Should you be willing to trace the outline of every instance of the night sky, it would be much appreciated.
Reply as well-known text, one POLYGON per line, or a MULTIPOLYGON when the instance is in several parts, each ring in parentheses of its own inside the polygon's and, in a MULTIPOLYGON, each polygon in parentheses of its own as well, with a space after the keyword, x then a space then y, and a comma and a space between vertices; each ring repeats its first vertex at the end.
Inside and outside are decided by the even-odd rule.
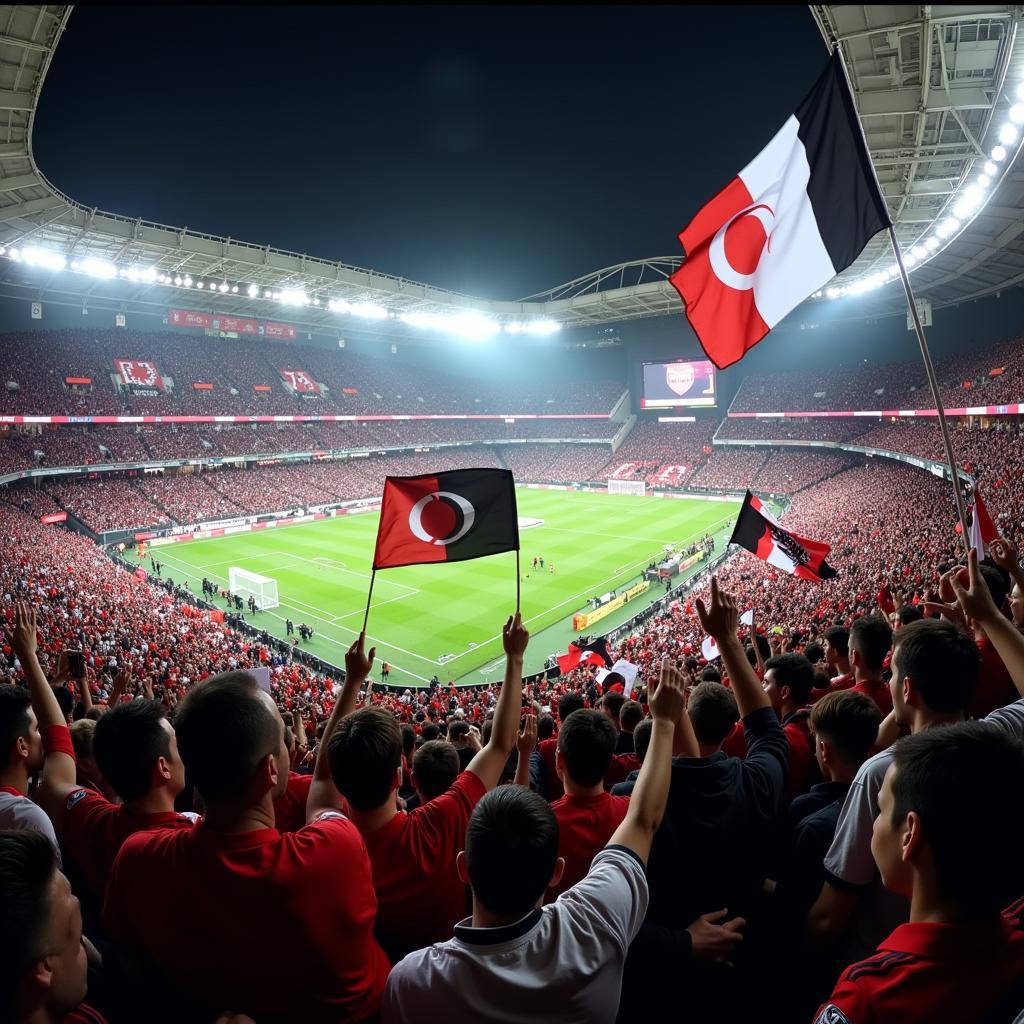
POLYGON ((46 81, 33 135, 38 165, 57 187, 87 206, 339 260, 482 296, 516 299, 619 261, 680 252, 675 235, 697 208, 758 152, 797 104, 828 53, 806 7, 672 7, 660 7, 88 7, 75 8, 46 81))

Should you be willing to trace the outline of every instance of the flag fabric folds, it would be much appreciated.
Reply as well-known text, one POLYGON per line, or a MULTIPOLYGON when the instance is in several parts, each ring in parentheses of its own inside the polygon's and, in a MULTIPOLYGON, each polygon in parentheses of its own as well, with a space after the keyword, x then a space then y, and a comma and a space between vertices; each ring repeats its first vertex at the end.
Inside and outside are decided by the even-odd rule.
POLYGON ((373 570, 416 564, 461 561, 519 549, 518 520, 513 475, 510 471, 497 469, 465 469, 424 475, 386 478, 373 563, 373 570))
POLYGON ((824 561, 830 550, 830 546, 792 534, 784 529, 758 498, 747 491, 730 542, 737 544, 772 565, 792 575, 818 582, 836 577, 836 571, 824 561))
POLYGON ((854 262, 873 235, 892 225, 886 204, 879 190, 837 49, 814 87, 762 152, 698 212, 679 236, 687 258, 670 279, 685 304, 685 314, 709 358, 721 369, 739 360, 794 308, 854 262))
POLYGON ((986 557, 988 546, 999 536, 998 531, 989 514, 976 484, 973 484, 973 500, 970 506, 971 519, 970 524, 970 546, 976 550, 980 562, 986 557))
POLYGON ((566 674, 581 665, 592 664, 607 667, 612 666, 612 660, 607 650, 606 641, 603 637, 584 645, 570 644, 567 653, 557 657, 560 674, 566 674))

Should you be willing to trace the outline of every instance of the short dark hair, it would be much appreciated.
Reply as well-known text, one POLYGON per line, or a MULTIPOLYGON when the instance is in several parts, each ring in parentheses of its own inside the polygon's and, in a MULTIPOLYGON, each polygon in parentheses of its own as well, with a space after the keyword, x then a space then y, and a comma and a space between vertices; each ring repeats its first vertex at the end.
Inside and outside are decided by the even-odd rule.
POLYGON ((912 810, 920 816, 943 894, 976 915, 994 916, 1020 896, 1024 875, 1020 863, 1020 851, 1024 843, 1024 817, 1007 807, 1005 794, 1024 791, 1024 745, 992 724, 974 721, 926 729, 898 741, 894 748, 895 772, 890 783, 893 797, 892 824, 897 828, 912 810), (984 835, 991 841, 978 841, 984 835))
POLYGON ((994 602, 997 608, 1002 608, 1007 595, 1010 591, 1011 585, 1008 574, 1001 568, 991 564, 987 560, 979 565, 979 571, 990 592, 994 602))
POLYGON ((716 746, 722 743, 732 730, 739 717, 738 707, 732 691, 719 683, 707 681, 698 684, 693 688, 689 699, 688 710, 695 734, 700 742, 710 746, 716 746))
POLYGON ((458 753, 452 744, 442 739, 425 742, 416 752, 413 761, 414 780, 416 788, 427 801, 445 793, 455 781, 460 771, 460 762, 458 753))
POLYGON ((895 636, 895 658, 898 653, 898 667, 901 678, 911 678, 925 703, 933 711, 944 713, 957 713, 966 709, 974 689, 980 663, 980 654, 973 640, 946 620, 923 619, 903 627, 895 636))
POLYGON ((415 749, 417 736, 414 728, 408 724, 404 724, 401 729, 402 735, 402 742, 403 752, 407 757, 411 755, 415 749))
POLYGON ((424 743, 437 740, 441 735, 439 726, 435 723, 428 723, 421 728, 421 738, 424 743))
POLYGON ((824 648, 819 642, 813 642, 808 644, 805 649, 804 653, 808 660, 813 666, 824 659, 824 648))
POLYGON ((540 715, 538 719, 538 741, 550 738, 554 735, 555 729, 555 721, 551 715, 546 713, 540 715))
POLYGON ((633 730, 643 720, 644 716, 643 709, 640 703, 634 700, 625 700, 619 713, 619 722, 623 729, 628 729, 633 730))
POLYGON ((650 744, 653 727, 653 718, 644 718, 636 727, 633 734, 634 750, 636 756, 641 763, 644 761, 650 744))
POLYGON ((18 738, 27 738, 31 728, 31 699, 29 693, 25 688, 15 685, 0 685, 0 765, 6 766, 10 758, 11 750, 18 738))
POLYGON ((870 750, 876 744, 881 715, 876 702, 864 694, 851 690, 829 692, 817 702, 811 710, 809 722, 810 730, 831 746, 848 765, 858 767, 867 757, 870 750))
POLYGON ((898 610, 898 619, 901 626, 905 626, 913 622, 921 620, 924 617, 922 607, 911 604, 904 604, 898 610))
POLYGON ((804 655, 795 653, 784 653, 770 658, 765 664, 766 672, 773 669, 778 686, 785 686, 790 689, 793 700, 802 705, 808 703, 814 684, 814 671, 810 662, 804 655))
POLYGON ((332 778, 337 789, 355 810, 371 810, 383 804, 392 793, 395 774, 401 764, 402 752, 401 733, 397 722, 391 714, 378 707, 367 707, 356 711, 343 719, 336 727, 329 741, 327 753, 332 778))
POLYGON ((76 705, 76 700, 74 695, 67 686, 57 686, 52 689, 58 705, 65 720, 74 713, 76 705))
POLYGON ((469 734, 470 728, 469 723, 463 720, 456 720, 450 723, 448 731, 448 737, 452 744, 465 738, 469 734))
POLYGON ((722 679, 721 673, 714 665, 707 665, 702 671, 700 677, 701 681, 706 681, 720 683, 722 679))
POLYGON ((563 755, 566 770, 572 781, 581 786, 593 786, 601 782, 607 772, 617 745, 618 731, 606 715, 595 709, 579 709, 564 722, 557 741, 558 749, 563 755))
POLYGON ((574 691, 570 691, 560 696, 557 703, 559 721, 564 723, 571 714, 576 711, 584 708, 584 700, 582 695, 574 691))
POLYGON ((210 677, 196 685, 179 705, 174 721, 178 747, 189 780, 205 800, 231 800, 243 796, 260 761, 278 750, 281 727, 274 714, 261 698, 255 678, 246 671, 229 671, 210 677))
POLYGON ((56 855, 48 839, 41 833, 34 830, 0 830, 0 890, 3 894, 3 912, 0 916, 0 1019, 14 1019, 14 1000, 22 980, 33 965, 46 956, 49 925, 49 890, 57 868, 56 855))
POLYGON ((93 745, 95 759, 104 777, 122 800, 127 801, 138 799, 146 795, 151 787, 153 763, 160 757, 170 758, 169 735, 161 723, 165 716, 164 706, 155 700, 138 699, 116 705, 96 723, 93 745))
MULTIPOLYGON (((618 721, 621 710, 626 701, 626 699, 622 693, 616 692, 605 692, 601 699, 601 705, 609 714, 613 718, 618 721)), ((605 683, 608 681, 606 676, 605 683)))
POLYGON ((893 632, 888 622, 880 615, 866 615, 854 621, 850 630, 849 647, 858 654, 867 670, 877 672, 883 668, 886 656, 892 645, 893 632))
POLYGON ((559 849, 559 829, 557 821, 547 801, 527 788, 518 786, 502 786, 487 793, 474 808, 467 828, 465 850, 467 870, 475 898, 492 913, 507 915, 525 914, 543 895, 554 871, 559 849))
POLYGON ((849 641, 850 635, 849 630, 842 626, 832 626, 825 631, 824 638, 840 657, 848 657, 849 653, 849 641))

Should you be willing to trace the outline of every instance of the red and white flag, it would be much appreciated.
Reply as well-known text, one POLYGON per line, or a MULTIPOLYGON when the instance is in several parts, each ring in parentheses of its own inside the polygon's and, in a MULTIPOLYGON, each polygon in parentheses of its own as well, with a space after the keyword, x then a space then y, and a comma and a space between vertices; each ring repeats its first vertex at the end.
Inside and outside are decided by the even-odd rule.
POLYGON ((685 304, 686 316, 709 358, 721 369, 736 362, 800 303, 853 263, 871 238, 892 223, 878 186, 837 50, 813 88, 765 149, 700 210, 679 236, 687 258, 670 279, 685 304))
POLYGON ((748 491, 729 542, 738 544, 759 558, 791 575, 820 582, 835 577, 837 572, 824 560, 831 550, 829 545, 798 536, 785 530, 758 498, 748 491))
POLYGON ((155 363, 149 361, 126 359, 114 359, 114 366, 118 376, 123 383, 132 387, 155 388, 163 391, 163 382, 162 377, 155 363))
POLYGON ((976 550, 979 561, 986 557, 987 547, 1000 535, 985 506, 978 488, 974 483, 973 488, 973 500, 970 507, 971 516, 970 529, 970 546, 976 550))

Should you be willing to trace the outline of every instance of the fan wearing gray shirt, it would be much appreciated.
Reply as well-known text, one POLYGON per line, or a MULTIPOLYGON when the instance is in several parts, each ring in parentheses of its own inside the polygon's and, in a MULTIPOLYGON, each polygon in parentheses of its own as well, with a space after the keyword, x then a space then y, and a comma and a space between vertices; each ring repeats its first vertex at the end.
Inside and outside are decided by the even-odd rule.
POLYGON ((541 905, 546 889, 557 883, 562 873, 557 822, 547 802, 528 788, 512 785, 490 791, 475 807, 467 830, 465 850, 457 855, 458 873, 472 888, 473 914, 456 926, 453 939, 407 955, 390 973, 382 1005, 382 1022, 470 1024, 481 1020, 519 1022, 525 1019, 612 1024, 618 1011, 623 967, 628 947, 643 921, 647 906, 646 858, 666 805, 675 732, 689 729, 683 676, 666 661, 648 702, 653 718, 651 741, 625 819, 593 861, 588 875, 547 907, 541 905))

